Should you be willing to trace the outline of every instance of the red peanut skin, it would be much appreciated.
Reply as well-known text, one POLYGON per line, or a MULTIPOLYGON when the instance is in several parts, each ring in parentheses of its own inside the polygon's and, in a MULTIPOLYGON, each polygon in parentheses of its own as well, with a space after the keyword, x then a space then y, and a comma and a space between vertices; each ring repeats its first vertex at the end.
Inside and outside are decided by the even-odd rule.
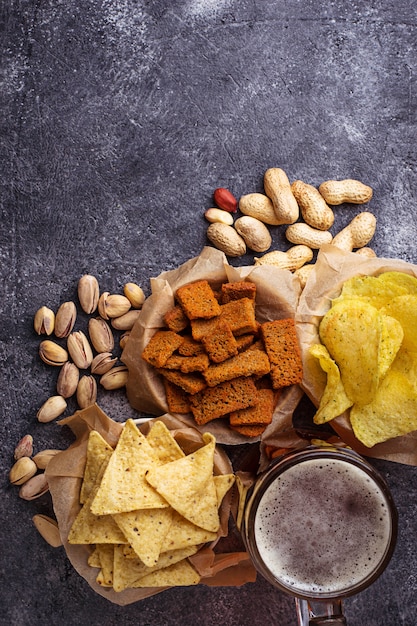
POLYGON ((231 213, 235 213, 237 210, 238 204, 237 200, 234 196, 228 189, 224 188, 218 188, 214 191, 213 198, 215 203, 219 208, 231 213))

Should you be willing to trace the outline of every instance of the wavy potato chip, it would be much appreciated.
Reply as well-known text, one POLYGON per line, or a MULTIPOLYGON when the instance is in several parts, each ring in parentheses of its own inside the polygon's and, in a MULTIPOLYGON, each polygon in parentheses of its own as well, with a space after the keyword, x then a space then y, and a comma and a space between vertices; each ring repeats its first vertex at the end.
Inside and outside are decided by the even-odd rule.
POLYGON ((351 299, 364 302, 371 304, 378 309, 387 304, 395 297, 409 293, 406 286, 395 281, 393 276, 383 279, 383 274, 377 277, 373 276, 356 276, 347 280, 343 285, 340 296, 333 301, 334 305, 344 300, 351 299))
POLYGON ((362 405, 367 404, 372 401, 377 389, 379 381, 379 370, 378 365, 381 330, 381 319, 377 309, 368 303, 349 299, 335 304, 324 316, 319 327, 319 334, 321 341, 327 348, 329 353, 339 367, 342 383, 347 396, 352 402, 362 405))
POLYGON ((327 422, 342 414, 346 410, 354 404, 347 396, 342 383, 338 366, 331 357, 326 347, 323 345, 315 344, 310 349, 310 353, 319 360, 320 366, 327 375, 327 381, 325 389, 320 401, 320 404, 314 418, 315 424, 322 424, 327 422))
POLYGON ((417 295, 411 295, 409 294, 396 297, 380 310, 382 312, 396 319, 402 327, 403 333, 403 345, 405 349, 412 352, 417 350, 417 295))
POLYGON ((350 420, 356 437, 369 448, 378 443, 417 430, 417 392, 416 385, 410 382, 409 377, 401 371, 390 369, 380 386, 372 403, 365 406, 352 406, 350 413, 350 420))

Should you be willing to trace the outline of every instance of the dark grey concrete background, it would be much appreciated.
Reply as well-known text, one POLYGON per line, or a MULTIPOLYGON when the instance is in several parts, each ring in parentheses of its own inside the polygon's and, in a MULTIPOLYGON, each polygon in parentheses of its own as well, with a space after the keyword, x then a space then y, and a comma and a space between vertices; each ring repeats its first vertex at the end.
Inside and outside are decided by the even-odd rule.
MULTIPOLYGON (((10 0, 1 4, 2 34, 1 81, 1 228, 0 373, 2 522, 0 529, 0 623, 14 626, 47 624, 171 626, 175 624, 292 626, 295 622, 293 603, 262 580, 242 588, 195 588, 171 590, 122 609, 95 595, 72 568, 62 550, 48 547, 30 524, 33 513, 51 511, 47 496, 28 504, 8 484, 7 475, 16 443, 27 431, 35 437, 35 450, 67 446, 72 436, 55 424, 38 424, 35 411, 54 390, 56 374, 37 358, 38 338, 32 330, 33 313, 44 303, 55 310, 62 301, 75 298, 78 278, 87 271, 96 275, 103 290, 120 292, 125 281, 138 282, 149 294, 149 278, 198 254, 206 242, 204 212, 212 203, 212 190, 227 186, 237 195, 262 190, 263 171, 272 166, 284 167, 291 179, 299 178, 316 185, 329 178, 358 178, 375 188, 369 207, 379 218, 373 246, 378 254, 417 263, 416 189, 417 55, 416 9, 413 0, 339 0, 321 3, 315 0, 179 0, 165 1, 99 0, 10 0)), ((350 626, 412 626, 417 624, 417 469, 393 463, 375 462, 391 486, 401 515, 398 547, 388 570, 369 590, 345 602, 350 626)), ((103 407, 119 420, 132 414, 122 393, 99 395, 103 407)), ((334 231, 345 225, 358 210, 345 207, 338 209, 334 231)), ((274 248, 287 248, 281 229, 273 230, 274 248)), ((252 263, 252 254, 231 263, 252 263)))

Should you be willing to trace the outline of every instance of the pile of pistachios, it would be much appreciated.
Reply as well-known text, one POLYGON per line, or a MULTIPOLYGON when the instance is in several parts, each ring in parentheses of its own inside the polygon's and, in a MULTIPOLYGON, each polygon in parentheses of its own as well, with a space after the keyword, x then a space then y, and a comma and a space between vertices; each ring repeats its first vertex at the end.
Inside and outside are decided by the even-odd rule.
MULTIPOLYGON (((95 403, 97 399, 97 383, 109 391, 123 388, 127 383, 128 369, 114 353, 115 343, 115 330, 119 336, 119 348, 123 350, 131 330, 138 317, 145 298, 142 288, 134 283, 126 283, 123 288, 123 295, 100 291, 98 279, 87 273, 78 280, 78 298, 81 309, 89 316, 87 333, 75 329, 78 314, 77 305, 72 301, 63 302, 56 312, 44 305, 36 311, 33 323, 36 334, 47 336, 39 343, 39 356, 45 364, 60 368, 56 384, 56 393, 48 398, 36 413, 38 421, 44 423, 50 422, 64 413, 69 398, 74 397, 80 410, 95 403)), ((14 454, 14 463, 9 473, 9 480, 11 484, 20 486, 19 497, 31 501, 49 491, 44 472, 49 461, 60 450, 42 450, 33 456, 33 437, 27 433, 17 444, 14 454)), ((39 531, 52 546, 57 542, 56 522, 45 516, 35 516, 34 522, 39 531)))

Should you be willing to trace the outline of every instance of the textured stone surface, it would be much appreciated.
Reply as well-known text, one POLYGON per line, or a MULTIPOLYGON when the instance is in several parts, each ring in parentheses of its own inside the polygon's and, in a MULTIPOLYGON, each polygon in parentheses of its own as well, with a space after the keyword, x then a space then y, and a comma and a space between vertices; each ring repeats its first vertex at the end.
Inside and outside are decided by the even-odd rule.
MULTIPOLYGON (((54 1, 10 0, 2 5, 3 52, 0 95, 2 99, 0 173, 3 188, 0 229, 1 290, 0 311, 0 422, 2 485, 0 623, 9 625, 72 624, 164 626, 179 624, 243 626, 255 624, 291 626, 296 620, 292 601, 261 580, 239 589, 201 587, 171 590, 133 606, 119 608, 94 595, 68 562, 62 550, 49 548, 31 526, 32 514, 51 511, 47 496, 30 504, 19 499, 16 490, 8 486, 7 475, 16 443, 27 431, 34 435, 35 449, 68 446, 71 436, 54 424, 37 424, 35 412, 55 387, 56 374, 37 358, 38 338, 32 330, 33 313, 44 303, 55 310, 62 301, 74 298, 77 280, 85 271, 97 275, 103 290, 119 292, 126 281, 138 282, 149 294, 149 278, 198 254, 206 242, 204 212, 211 204, 212 189, 224 185, 238 195, 262 190, 263 171, 272 166, 284 167, 291 179, 299 178, 315 185, 329 178, 358 178, 375 188, 370 208, 379 217, 373 247, 379 255, 417 262, 416 182, 417 62, 416 9, 412 0, 338 0, 324 4, 313 0, 186 0, 142 2, 131 0, 54 1)), ((371 589, 345 602, 350 626, 411 626, 416 623, 417 471, 394 463, 377 462, 394 492, 400 515, 399 545, 389 568, 371 589)), ((122 393, 98 398, 116 420, 132 414, 122 393)), ((336 213, 335 231, 346 224, 358 210, 342 206, 336 213)), ((273 229, 274 247, 287 248, 282 228, 273 229)), ((252 263, 252 253, 232 264, 252 263)))

